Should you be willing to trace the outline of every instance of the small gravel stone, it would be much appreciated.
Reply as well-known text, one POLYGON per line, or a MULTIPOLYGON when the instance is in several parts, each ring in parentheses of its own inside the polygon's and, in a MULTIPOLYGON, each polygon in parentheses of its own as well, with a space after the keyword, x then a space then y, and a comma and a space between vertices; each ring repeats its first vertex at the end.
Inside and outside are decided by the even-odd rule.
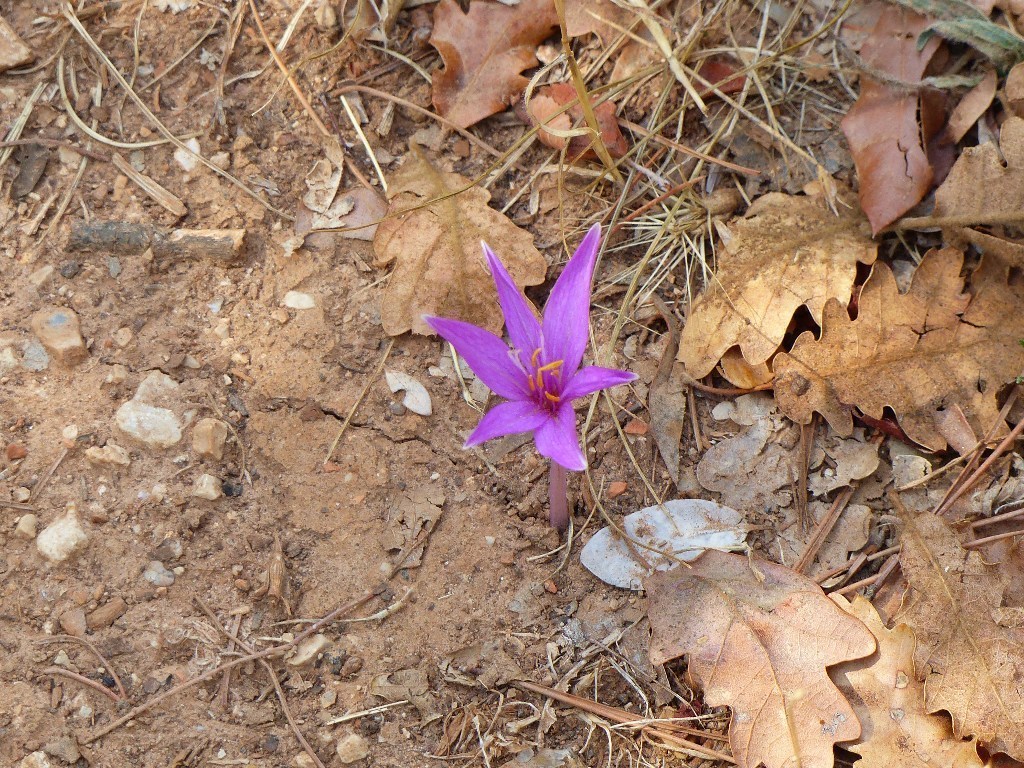
POLYGON ((31 323, 33 331, 47 351, 63 365, 73 366, 85 360, 88 354, 81 332, 79 319, 76 313, 66 308, 50 307, 34 314, 31 323))
POLYGON ((46 754, 42 751, 36 751, 24 757, 18 765, 18 768, 52 768, 52 764, 46 754))
POLYGON ((363 759, 369 755, 369 748, 367 740, 363 737, 357 734, 349 734, 338 740, 336 747, 336 753, 338 757, 343 764, 351 764, 363 759))
POLYGON ((27 448, 22 443, 13 442, 6 445, 5 454, 8 461, 16 461, 25 458, 28 454, 27 448))
POLYGON ((312 662, 330 643, 329 639, 325 635, 317 634, 300 642, 294 655, 288 659, 286 663, 290 666, 297 667, 305 665, 312 662))
POLYGON ((223 497, 222 482, 216 477, 209 474, 202 474, 196 480, 193 486, 192 493, 194 497, 213 501, 223 497))
POLYGON ((15 530, 15 535, 19 537, 31 540, 36 537, 38 522, 36 514, 28 513, 19 518, 15 530))
POLYGON ((46 265, 31 273, 28 278, 29 282, 38 290, 42 290, 52 278, 56 270, 51 265, 46 265))
POLYGON ((107 443, 104 447, 93 446, 86 450, 85 454, 86 458, 90 463, 118 467, 127 467, 131 464, 131 459, 128 451, 124 448, 113 443, 107 443))
POLYGON ((154 560, 149 562, 146 568, 143 572, 143 578, 158 587, 165 587, 173 585, 175 580, 175 574, 164 566, 162 562, 154 560))
POLYGON ((81 756, 77 743, 73 737, 69 735, 65 735, 47 743, 43 747, 43 751, 65 763, 72 764, 76 763, 81 756))
POLYGON ((198 422, 193 430, 192 442, 193 450, 200 458, 220 461, 223 457, 223 451, 228 433, 227 425, 222 421, 212 418, 203 418, 198 422))
POLYGON ((61 264, 59 270, 62 277, 70 280, 77 276, 81 270, 81 263, 75 260, 70 260, 61 264))
POLYGON ((68 503, 65 515, 52 523, 43 530, 36 539, 37 548, 41 554, 53 563, 63 562, 87 542, 88 536, 78 520, 76 503, 68 503))
POLYGON ((310 294, 297 291, 288 291, 285 295, 282 302, 285 307, 298 310, 306 310, 314 308, 316 305, 314 297, 310 294))
POLYGON ((87 616, 87 625, 89 629, 94 630, 105 628, 110 626, 127 611, 128 606, 123 598, 118 596, 96 609, 87 616))
POLYGON ((149 446, 159 448, 167 448, 176 444, 181 440, 182 434, 180 421, 171 410, 146 404, 133 399, 123 404, 116 413, 115 417, 118 428, 127 435, 149 446))
POLYGON ((46 370, 49 365, 50 358, 44 346, 35 340, 30 340, 24 344, 21 364, 24 369, 35 372, 46 370))
POLYGON ((82 608, 74 608, 63 613, 60 617, 60 623, 61 627, 66 634, 81 638, 85 636, 87 625, 86 615, 82 608))

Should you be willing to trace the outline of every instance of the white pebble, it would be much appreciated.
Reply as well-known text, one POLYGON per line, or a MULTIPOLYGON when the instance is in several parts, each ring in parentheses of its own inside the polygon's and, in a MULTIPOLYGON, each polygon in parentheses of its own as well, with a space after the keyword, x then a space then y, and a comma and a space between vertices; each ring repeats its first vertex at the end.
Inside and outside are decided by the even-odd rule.
POLYGON ((285 295, 282 302, 285 307, 298 310, 306 310, 314 308, 316 305, 314 297, 310 294, 297 291, 288 291, 285 295))

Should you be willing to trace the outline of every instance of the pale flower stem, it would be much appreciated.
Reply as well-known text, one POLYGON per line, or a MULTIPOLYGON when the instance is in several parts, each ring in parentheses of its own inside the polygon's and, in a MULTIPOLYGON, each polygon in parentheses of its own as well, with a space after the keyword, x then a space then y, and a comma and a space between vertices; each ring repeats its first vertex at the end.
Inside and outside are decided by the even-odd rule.
POLYGON ((549 517, 551 525, 561 531, 567 529, 569 521, 567 481, 567 469, 553 460, 551 464, 549 484, 550 504, 549 517))

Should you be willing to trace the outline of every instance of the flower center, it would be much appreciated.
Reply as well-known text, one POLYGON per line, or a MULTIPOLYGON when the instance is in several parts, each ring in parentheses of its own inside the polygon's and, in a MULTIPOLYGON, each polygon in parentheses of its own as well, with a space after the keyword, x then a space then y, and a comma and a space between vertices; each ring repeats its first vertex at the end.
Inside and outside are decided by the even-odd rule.
POLYGON ((527 374, 527 386, 538 404, 552 411, 561 401, 560 393, 561 387, 561 371, 564 361, 558 360, 540 366, 540 358, 543 350, 539 348, 532 353, 530 361, 530 370, 527 374))

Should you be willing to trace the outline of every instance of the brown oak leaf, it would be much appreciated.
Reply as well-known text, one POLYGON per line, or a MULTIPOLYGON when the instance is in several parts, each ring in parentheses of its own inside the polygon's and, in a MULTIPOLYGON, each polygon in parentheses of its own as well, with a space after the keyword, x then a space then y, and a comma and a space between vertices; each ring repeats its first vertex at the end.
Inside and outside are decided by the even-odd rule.
MULTIPOLYGON (((539 126, 538 137, 542 143, 557 150, 567 149, 566 156, 572 161, 595 157, 594 142, 590 133, 568 137, 555 134, 547 128, 565 131, 586 126, 583 109, 579 102, 576 88, 570 83, 553 83, 537 89, 526 108, 526 117, 532 125, 539 126), (569 103, 574 103, 568 110, 562 111, 569 103)), ((600 131, 601 139, 613 158, 623 157, 629 148, 625 138, 619 128, 614 104, 608 100, 594 106, 594 111, 600 131)))
POLYGON ((858 738, 861 729, 853 709, 826 674, 826 667, 872 654, 876 641, 864 626, 828 599, 814 581, 772 562, 748 560, 747 556, 708 551, 688 567, 656 574, 644 582, 650 596, 649 615, 653 632, 650 654, 655 665, 688 653, 690 671, 703 687, 705 700, 713 706, 726 705, 733 709, 729 744, 740 768, 799 766, 803 768, 833 768, 833 744, 858 738))
MULTIPOLYGON (((1011 220, 1018 219, 1024 206, 1024 119, 1012 116, 1003 123, 1000 130, 998 147, 991 142, 964 149, 943 184, 936 190, 934 216, 939 217, 965 217, 969 220, 975 217, 979 224, 1002 216, 1011 220)), ((1019 265, 1024 263, 1021 241, 1007 241, 970 228, 953 229, 946 233, 954 244, 969 242, 979 247, 983 252, 1006 251, 1007 257, 1019 265)))
POLYGON ((745 216, 718 228, 724 245, 713 282, 694 303, 683 330, 678 357, 690 375, 699 378, 708 374, 732 346, 738 345, 743 358, 752 367, 766 362, 779 348, 795 311, 805 305, 819 325, 826 301, 834 297, 845 306, 852 292, 858 263, 872 264, 878 249, 865 231, 866 223, 859 212, 841 204, 839 217, 828 208, 823 198, 770 193, 756 200, 745 216))
POLYGON ((833 681, 852 704, 862 727, 862 734, 856 742, 844 746, 862 757, 865 766, 886 766, 890 768, 982 768, 975 739, 964 741, 954 736, 949 716, 944 713, 931 714, 925 711, 925 686, 915 677, 914 654, 916 640, 914 632, 905 624, 899 624, 892 629, 887 629, 870 601, 858 595, 852 603, 834 593, 831 598, 847 612, 861 620, 876 638, 878 650, 867 658, 837 665, 830 670, 833 681))
POLYGON ((851 321, 847 309, 835 300, 825 307, 820 341, 807 331, 796 339, 790 353, 780 353, 774 360, 776 398, 782 411, 794 421, 808 424, 814 411, 820 412, 840 435, 851 435, 853 406, 872 419, 882 419, 885 407, 891 407, 908 438, 931 450, 942 450, 948 445, 937 419, 949 406, 958 405, 977 435, 985 434, 1000 422, 997 393, 1024 369, 1024 350, 1018 342, 1024 335, 1024 288, 998 259, 986 259, 971 277, 970 294, 964 292, 964 280, 960 275, 964 257, 957 248, 929 251, 916 271, 908 293, 900 294, 890 268, 877 263, 860 293, 857 318, 851 321))
POLYGON ((901 569, 912 589, 898 618, 911 627, 917 636, 915 664, 924 681, 926 711, 951 713, 955 737, 976 736, 990 752, 1004 752, 1018 760, 1024 758, 1024 693, 1019 682, 1024 676, 1024 630, 1017 621, 1001 621, 1007 571, 998 565, 986 563, 980 553, 963 549, 954 533, 938 516, 928 513, 914 517, 901 510, 905 525, 900 558, 901 569))
POLYGON ((389 181, 389 216, 380 223, 373 241, 376 266, 384 266, 393 261, 397 262, 382 299, 381 318, 385 332, 393 336, 409 331, 426 335, 435 333, 421 320, 424 314, 454 317, 500 333, 503 321, 494 285, 479 245, 484 239, 502 259, 519 287, 543 283, 547 264, 542 254, 534 247, 531 235, 515 225, 509 218, 487 205, 491 194, 459 174, 441 171, 431 164, 417 146, 412 145, 407 161, 389 181))
POLYGON ((463 13, 456 0, 440 0, 434 12, 434 25, 430 42, 439 52, 444 62, 445 68, 433 74, 432 102, 440 114, 460 127, 465 128, 509 107, 526 87, 528 80, 521 75, 523 70, 539 65, 534 49, 559 24, 552 0, 524 0, 513 6, 489 0, 476 0, 470 4, 468 13, 463 13))
MULTIPOLYGON (((841 121, 857 169, 860 203, 876 233, 918 203, 932 185, 934 172, 922 142, 922 126, 919 119, 925 111, 917 93, 902 85, 897 86, 864 76, 858 100, 841 121)), ((901 85, 919 83, 940 42, 935 36, 919 51, 916 38, 931 23, 925 17, 903 9, 887 6, 880 15, 874 29, 861 49, 861 57, 868 66, 890 76, 901 85)))

